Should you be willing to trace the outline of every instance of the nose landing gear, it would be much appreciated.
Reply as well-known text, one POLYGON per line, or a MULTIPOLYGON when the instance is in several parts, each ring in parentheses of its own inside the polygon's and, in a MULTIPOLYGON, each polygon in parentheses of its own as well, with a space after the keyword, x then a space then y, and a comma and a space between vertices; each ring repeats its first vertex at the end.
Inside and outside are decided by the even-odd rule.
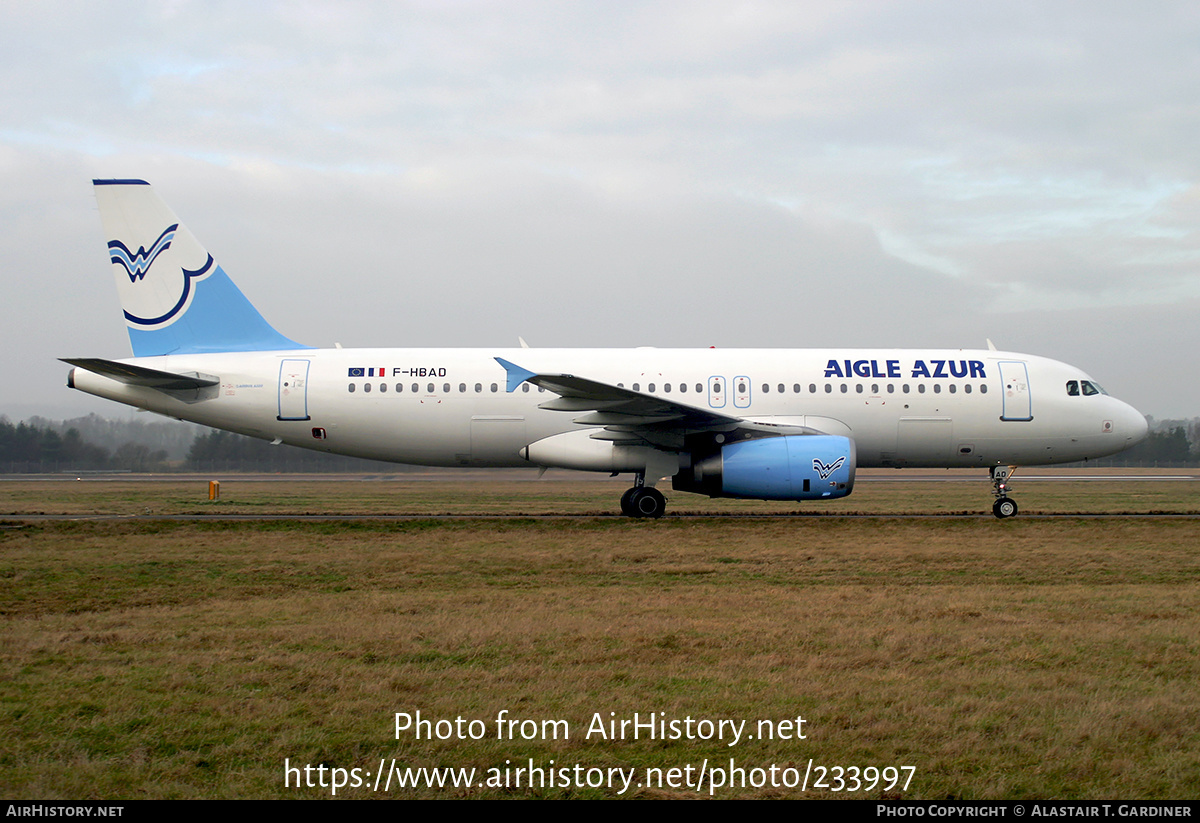
POLYGON ((1009 479, 1016 468, 1015 466, 993 466, 990 470, 990 474, 993 484, 993 493, 996 498, 992 507, 993 513, 998 519, 1004 519, 1014 516, 1018 513, 1018 507, 1016 501, 1008 497, 1009 479))

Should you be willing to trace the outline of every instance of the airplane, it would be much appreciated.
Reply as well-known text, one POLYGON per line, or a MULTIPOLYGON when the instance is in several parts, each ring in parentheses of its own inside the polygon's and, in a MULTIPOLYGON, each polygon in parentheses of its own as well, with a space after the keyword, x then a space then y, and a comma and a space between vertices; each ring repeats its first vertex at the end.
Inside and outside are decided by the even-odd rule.
POLYGON ((988 349, 554 349, 522 348, 448 349, 317 349, 292 341, 270 325, 146 181, 112 178, 93 182, 134 358, 69 358, 68 387, 145 410, 282 444, 359 457, 429 466, 561 468, 635 476, 619 503, 623 515, 660 518, 667 505, 658 480, 670 477, 673 489, 717 497, 796 501, 837 499, 851 494, 858 467, 987 468, 992 481, 993 514, 1002 520, 1018 513, 1009 482, 1015 467, 1082 461, 1118 453, 1147 435, 1147 419, 1074 366, 1042 357, 988 349))

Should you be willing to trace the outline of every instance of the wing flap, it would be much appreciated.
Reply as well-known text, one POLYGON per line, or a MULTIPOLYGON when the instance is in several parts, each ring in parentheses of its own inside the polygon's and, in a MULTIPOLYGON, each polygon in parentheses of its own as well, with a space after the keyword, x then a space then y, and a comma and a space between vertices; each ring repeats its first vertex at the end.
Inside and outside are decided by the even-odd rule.
POLYGON ((617 426, 624 426, 641 427, 672 422, 683 419, 684 415, 680 414, 665 414, 653 415, 620 413, 597 411, 575 418, 574 422, 582 425, 617 426))

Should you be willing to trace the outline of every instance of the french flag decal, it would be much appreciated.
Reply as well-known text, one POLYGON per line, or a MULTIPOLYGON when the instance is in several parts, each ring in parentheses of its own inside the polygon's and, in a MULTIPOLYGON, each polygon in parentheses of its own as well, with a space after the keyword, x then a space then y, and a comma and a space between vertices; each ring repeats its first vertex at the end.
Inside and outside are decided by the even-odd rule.
POLYGON ((386 367, 380 367, 376 368, 372 367, 350 367, 348 370, 348 377, 382 377, 386 376, 386 367))

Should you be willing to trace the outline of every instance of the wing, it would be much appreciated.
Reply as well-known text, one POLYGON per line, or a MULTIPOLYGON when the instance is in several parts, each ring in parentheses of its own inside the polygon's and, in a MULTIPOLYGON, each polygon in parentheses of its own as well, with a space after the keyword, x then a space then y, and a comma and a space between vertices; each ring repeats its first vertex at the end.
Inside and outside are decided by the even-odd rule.
POLYGON ((705 433, 733 435, 738 438, 789 435, 809 435, 823 433, 811 427, 762 423, 568 374, 541 374, 530 371, 496 356, 496 361, 507 371, 507 391, 512 392, 525 381, 559 395, 539 405, 540 409, 580 413, 573 421, 582 426, 599 427, 591 438, 633 445, 641 443, 672 450, 683 450, 687 436, 705 433))

